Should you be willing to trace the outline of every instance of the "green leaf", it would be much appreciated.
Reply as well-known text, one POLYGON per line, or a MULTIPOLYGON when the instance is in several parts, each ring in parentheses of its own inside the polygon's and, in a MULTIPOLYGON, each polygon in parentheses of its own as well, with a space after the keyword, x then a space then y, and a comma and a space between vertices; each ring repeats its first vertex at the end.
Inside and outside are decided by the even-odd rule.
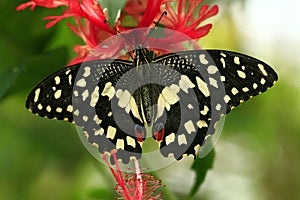
POLYGON ((1 83, 0 88, 0 101, 2 98, 10 87, 13 85, 16 79, 20 72, 21 71, 17 68, 10 68, 6 69, 2 72, 0 72, 0 79, 1 83))
POLYGON ((116 194, 111 191, 113 190, 102 188, 98 189, 92 189, 87 192, 87 196, 94 199, 100 199, 98 200, 107 199, 114 199, 114 198, 116 194))
POLYGON ((98 0, 99 3, 104 10, 106 8, 108 11, 108 21, 110 26, 112 26, 114 25, 116 21, 119 16, 118 16, 124 7, 126 3, 126 0, 120 0, 116 1, 108 0, 98 0))
POLYGON ((196 175, 196 177, 194 185, 191 190, 188 196, 188 198, 189 200, 193 198, 200 188, 200 187, 204 181, 208 171, 210 169, 213 167, 213 163, 215 156, 215 152, 213 148, 212 150, 206 157, 202 158, 196 158, 191 168, 195 171, 196 175))
MULTIPOLYGON (((51 74, 61 68, 65 66, 67 56, 67 52, 66 48, 58 48, 60 49, 53 50, 34 57, 30 59, 26 62, 21 65, 21 64, 14 68, 6 70, 3 76, 7 75, 6 79, 5 88, 0 88, 0 94, 0 98, 6 96, 17 93, 23 91, 29 92, 36 84, 51 74)), ((1 80, 2 83, 2 77, 1 80)))

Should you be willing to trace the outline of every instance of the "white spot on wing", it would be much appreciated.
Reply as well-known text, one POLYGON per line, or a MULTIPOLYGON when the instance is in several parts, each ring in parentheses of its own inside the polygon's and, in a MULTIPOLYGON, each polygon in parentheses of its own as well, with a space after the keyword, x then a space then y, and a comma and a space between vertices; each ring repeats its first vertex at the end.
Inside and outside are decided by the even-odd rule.
POLYGON ((131 95, 128 90, 125 90, 121 95, 118 102, 118 106, 122 107, 120 108, 125 108, 129 103, 131 96, 131 95))
POLYGON ((197 125, 200 129, 204 127, 208 127, 208 123, 207 125, 206 121, 202 120, 199 120, 197 123, 197 125))
POLYGON ((210 65, 207 69, 208 73, 211 74, 216 74, 214 73, 218 72, 218 68, 216 66, 212 65, 210 65))
POLYGON ((50 105, 49 104, 46 108, 47 111, 50 112, 51 112, 52 109, 50 105))
POLYGON ((107 134, 106 137, 112 139, 112 141, 115 137, 116 133, 116 128, 112 127, 113 126, 108 126, 107 130, 107 134))
POLYGON ((84 78, 81 78, 81 79, 77 81, 76 85, 80 87, 86 87, 86 82, 84 78))
POLYGON ((90 104, 91 107, 95 107, 99 99, 99 88, 97 85, 91 95, 91 99, 90 104))
POLYGON ((225 103, 229 103, 230 99, 231 100, 230 96, 226 95, 224 98, 225 103))
POLYGON ((57 99, 59 99, 61 97, 62 91, 63 90, 57 90, 54 94, 54 98, 57 99))
POLYGON ((203 110, 199 112, 201 113, 201 114, 205 116, 205 114, 206 116, 209 110, 209 108, 205 105, 203 110))
POLYGON ((41 89, 39 88, 35 90, 34 102, 37 102, 38 101, 41 89))
POLYGON ((132 146, 134 148, 136 148, 136 144, 135 140, 131 137, 130 136, 126 136, 126 139, 127 145, 132 146))
POLYGON ((125 147, 124 143, 124 140, 122 139, 117 139, 116 145, 116 149, 120 149, 124 150, 124 145, 125 147))
POLYGON ((234 56, 234 62, 235 64, 240 65, 240 58, 236 56, 235 58, 234 56))
POLYGON ((85 68, 84 66, 84 71, 85 71, 83 75, 84 77, 88 77, 90 74, 90 67, 86 66, 85 68))
POLYGON ((246 77, 246 76, 245 72, 238 70, 237 69, 238 76, 243 79, 247 78, 246 77))
POLYGON ((213 87, 218 88, 218 83, 216 79, 215 81, 215 79, 210 77, 209 80, 210 85, 215 86, 213 87))
POLYGON ((231 91, 232 94, 235 95, 239 93, 239 92, 234 86, 231 91))
POLYGON ((268 75, 268 74, 265 69, 263 65, 262 64, 258 64, 259 69, 265 77, 266 76, 268 75))
POLYGON ((60 84, 60 78, 61 77, 57 76, 53 79, 55 80, 55 84, 58 85, 60 84))
POLYGON ((172 105, 179 101, 179 98, 176 93, 173 92, 170 88, 166 86, 162 91, 162 94, 164 98, 166 101, 167 102, 171 105, 172 105))
POLYGON ((188 93, 188 89, 190 88, 194 88, 195 86, 186 75, 182 75, 180 80, 179 83, 180 88, 185 92, 188 93))
POLYGON ((187 143, 186 136, 183 134, 179 135, 178 136, 178 144, 180 145, 184 144, 187 145, 187 143))
POLYGON ((166 140, 165 138, 166 142, 166 145, 168 145, 173 142, 175 141, 175 134, 173 133, 169 134, 171 135, 166 136, 166 140))
POLYGON ((192 132, 196 132, 196 130, 194 126, 192 121, 191 120, 187 122, 184 124, 184 126, 188 134, 191 134, 192 132))
POLYGON ((200 54, 199 57, 201 64, 207 65, 209 62, 206 58, 206 55, 204 54, 200 54))
POLYGON ((89 92, 90 91, 86 90, 82 93, 82 98, 84 102, 88 97, 89 95, 89 92))
POLYGON ((100 129, 95 131, 94 134, 95 136, 99 135, 103 135, 104 131, 103 127, 102 129, 101 127, 100 129))
POLYGON ((203 94, 206 98, 207 97, 211 94, 210 93, 206 83, 200 78, 198 77, 196 77, 197 84, 199 89, 203 94))
POLYGON ((73 110, 73 106, 72 105, 68 105, 67 110, 68 112, 72 112, 73 110))
POLYGON ((100 125, 102 122, 101 118, 100 120, 98 116, 99 115, 95 115, 93 119, 96 123, 96 124, 100 125))
POLYGON ((105 85, 105 86, 101 94, 103 96, 108 96, 109 98, 109 100, 111 100, 115 93, 115 91, 114 87, 113 87, 111 82, 107 82, 105 85))

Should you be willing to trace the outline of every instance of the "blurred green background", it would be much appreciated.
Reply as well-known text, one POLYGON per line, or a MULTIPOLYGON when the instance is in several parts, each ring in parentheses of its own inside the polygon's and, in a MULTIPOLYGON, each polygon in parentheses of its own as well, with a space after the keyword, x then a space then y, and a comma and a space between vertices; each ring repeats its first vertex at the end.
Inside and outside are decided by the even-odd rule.
MULTIPOLYGON (((284 199, 295 200, 300 199, 300 122, 299 118, 300 110, 300 41, 298 37, 300 33, 299 15, 298 9, 300 5, 297 0, 275 1, 244 0, 246 1, 223 0, 219 5, 221 12, 213 21, 214 25, 212 32, 199 42, 205 48, 216 48, 234 50, 254 56, 265 61, 275 68, 279 75, 279 82, 268 92, 247 102, 227 116, 223 132, 216 147, 216 156, 213 169, 209 173, 196 199, 211 200, 280 200, 284 199)), ((36 8, 33 12, 28 9, 20 12, 15 12, 15 7, 24 1, 19 0, 15 1, 1 0, 0 29, 0 200, 38 200, 93 199, 94 193, 105 193, 110 200, 115 195, 111 189, 114 185, 113 178, 107 175, 107 170, 92 157, 83 146, 73 125, 67 123, 43 119, 35 116, 25 109, 26 96, 36 83, 49 74, 61 68, 75 56, 72 50, 73 46, 81 42, 67 27, 64 20, 49 30, 44 29, 45 23, 42 18, 49 15, 61 15, 62 9, 51 10, 36 8)), ((188 168, 191 161, 187 159, 157 173, 174 195, 183 196, 187 194, 192 184, 194 175, 188 168)))

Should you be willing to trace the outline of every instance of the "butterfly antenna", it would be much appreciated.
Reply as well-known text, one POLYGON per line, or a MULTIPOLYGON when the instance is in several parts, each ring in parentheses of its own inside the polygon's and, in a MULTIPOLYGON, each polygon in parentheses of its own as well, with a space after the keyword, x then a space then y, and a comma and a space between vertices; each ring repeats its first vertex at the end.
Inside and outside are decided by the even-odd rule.
POLYGON ((163 16, 167 15, 167 13, 165 10, 161 15, 157 22, 153 22, 155 23, 155 26, 151 29, 149 33, 145 39, 144 44, 143 42, 143 47, 144 45, 150 36, 151 36, 155 29, 157 27, 163 16))
MULTIPOLYGON (((124 34, 119 31, 114 27, 112 27, 117 33, 125 39, 125 49, 126 47, 126 41, 130 41, 128 42, 131 43, 132 45, 132 43, 129 38, 124 35, 124 34)), ((128 52, 128 55, 133 59, 134 59, 132 55, 128 52)), ((104 23, 108 24, 108 22, 105 18, 104 23)))

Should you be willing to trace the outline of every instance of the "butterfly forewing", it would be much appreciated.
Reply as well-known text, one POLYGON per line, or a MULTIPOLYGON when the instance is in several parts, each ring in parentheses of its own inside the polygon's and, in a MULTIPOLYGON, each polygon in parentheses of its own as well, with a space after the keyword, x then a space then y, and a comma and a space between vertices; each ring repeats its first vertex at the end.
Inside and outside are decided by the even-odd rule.
MULTIPOLYGON (((180 159, 183 154, 190 154, 195 155, 207 136, 215 133, 215 125, 219 120, 221 116, 229 112, 235 107, 252 97, 257 95, 265 91, 272 86, 277 80, 277 75, 272 68, 263 62, 252 57, 238 53, 220 50, 200 50, 196 51, 188 51, 165 55, 154 59, 153 62, 157 62, 170 67, 180 72, 182 76, 187 77, 189 82, 193 83, 187 92, 191 102, 193 98, 192 91, 196 94, 200 115, 199 119, 198 117, 190 118, 181 116, 181 123, 185 123, 184 128, 174 133, 172 129, 174 123, 177 123, 178 117, 176 111, 167 112, 168 119, 165 124, 165 135, 164 139, 161 143, 161 153, 165 156, 171 154, 175 155, 175 158, 180 159)), ((184 102, 180 107, 189 107, 185 110, 194 109, 194 107, 184 102)))
POLYGON ((100 153, 110 152, 115 149, 118 149, 117 156, 125 163, 129 161, 129 158, 133 156, 137 158, 141 157, 141 147, 134 135, 134 129, 135 125, 132 121, 127 112, 122 107, 116 106, 117 119, 122 118, 121 125, 126 124, 125 128, 120 126, 112 115, 112 105, 111 101, 116 97, 116 90, 115 86, 121 77, 128 71, 133 68, 132 62, 117 60, 103 60, 83 63, 65 68, 56 72, 45 79, 35 87, 29 95, 25 106, 35 114, 52 119, 64 120, 72 122, 81 127, 86 134, 90 143, 97 147, 100 153))

